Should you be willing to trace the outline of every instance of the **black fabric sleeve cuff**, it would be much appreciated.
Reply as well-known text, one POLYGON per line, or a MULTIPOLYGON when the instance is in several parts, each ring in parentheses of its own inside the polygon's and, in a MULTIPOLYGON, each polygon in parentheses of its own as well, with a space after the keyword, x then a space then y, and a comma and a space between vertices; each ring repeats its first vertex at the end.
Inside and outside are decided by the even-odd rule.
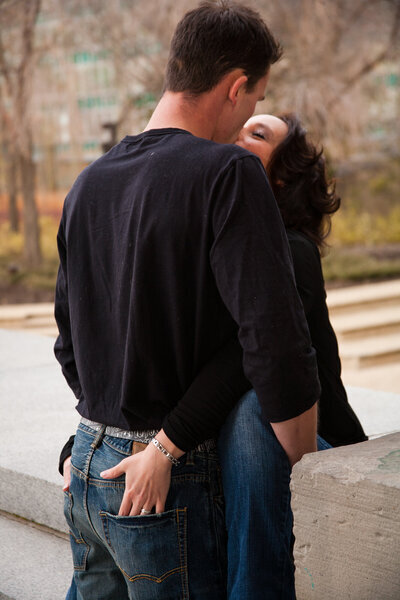
POLYGON ((59 465, 58 469, 60 474, 63 476, 63 464, 67 457, 68 458, 71 454, 75 436, 76 435, 72 435, 66 443, 63 448, 60 454, 59 461, 59 465))

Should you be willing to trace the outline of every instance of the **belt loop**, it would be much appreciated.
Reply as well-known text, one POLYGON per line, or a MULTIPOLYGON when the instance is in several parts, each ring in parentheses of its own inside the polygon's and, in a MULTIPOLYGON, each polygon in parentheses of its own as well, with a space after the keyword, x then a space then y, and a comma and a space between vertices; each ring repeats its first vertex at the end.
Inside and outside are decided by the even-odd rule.
POLYGON ((84 468, 84 473, 88 478, 90 466, 93 455, 97 447, 99 446, 102 439, 103 438, 106 427, 105 425, 102 425, 95 438, 91 444, 90 445, 90 449, 92 449, 88 452, 84 468))
POLYGON ((194 450, 191 450, 187 452, 186 457, 186 463, 185 461, 186 466, 193 466, 195 465, 194 456, 194 450))
POLYGON ((99 446, 102 439, 104 435, 105 429, 106 431, 106 427, 105 425, 101 425, 101 427, 96 436, 94 440, 91 444, 91 448, 94 450, 99 446))

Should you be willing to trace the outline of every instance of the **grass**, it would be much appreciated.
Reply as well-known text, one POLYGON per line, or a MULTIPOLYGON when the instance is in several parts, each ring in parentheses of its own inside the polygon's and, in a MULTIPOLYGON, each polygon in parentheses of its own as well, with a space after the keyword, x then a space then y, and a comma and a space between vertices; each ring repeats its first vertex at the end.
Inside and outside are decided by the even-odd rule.
POLYGON ((386 214, 357 209, 353 205, 348 208, 340 210, 332 219, 332 232, 328 240, 330 247, 322 262, 325 280, 329 282, 358 282, 400 277, 400 206, 395 206, 386 210, 386 214))
POLYGON ((36 269, 28 269, 24 263, 23 257, 23 232, 15 233, 11 232, 7 223, 0 224, 0 280, 2 283, 2 287, 24 286, 27 290, 44 290, 49 292, 54 290, 58 266, 58 260, 56 242, 56 237, 58 225, 54 219, 47 217, 40 218, 41 244, 41 248, 43 256, 43 261, 41 266, 36 269))
POLYGON ((400 247, 399 250, 399 256, 392 258, 378 257, 373 254, 373 249, 360 247, 354 248, 342 247, 340 248, 331 248, 329 252, 322 260, 324 276, 326 282, 339 283, 359 283, 369 281, 374 281, 396 277, 400 277, 400 247))
POLYGON ((332 233, 329 244, 343 246, 350 246, 357 244, 369 246, 387 244, 400 244, 400 206, 395 206, 385 212, 386 214, 375 213, 364 210, 358 210, 353 206, 343 209, 333 216, 332 222, 333 224, 332 233))

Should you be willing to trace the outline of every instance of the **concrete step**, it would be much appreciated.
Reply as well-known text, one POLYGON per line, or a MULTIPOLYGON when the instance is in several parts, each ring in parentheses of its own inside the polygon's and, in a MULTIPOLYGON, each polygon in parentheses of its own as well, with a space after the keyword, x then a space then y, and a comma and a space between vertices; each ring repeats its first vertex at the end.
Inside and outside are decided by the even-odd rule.
POLYGON ((55 326, 55 320, 53 316, 34 316, 34 317, 23 319, 11 321, 6 322, 7 328, 12 329, 39 329, 46 328, 50 326, 55 326))
POLYGON ((0 327, 4 323, 18 321, 28 321, 31 319, 39 317, 54 317, 54 303, 33 303, 31 304, 0 305, 0 327))
POLYGON ((338 289, 327 290, 327 302, 331 316, 362 310, 368 310, 385 305, 387 307, 400 307, 400 280, 394 280, 372 284, 367 284, 338 289))
POLYGON ((400 342, 400 305, 391 307, 384 306, 380 306, 373 309, 358 311, 346 314, 333 315, 331 318, 332 325, 339 340, 350 340, 363 339, 372 336, 398 333, 400 342))
POLYGON ((58 335, 58 331, 54 316, 54 303, 38 303, 35 304, 0 305, 0 327, 15 330, 32 330, 41 334, 53 337, 58 335))
POLYGON ((0 599, 9 600, 61 600, 65 597, 72 578, 73 568, 68 537, 57 534, 46 528, 40 528, 29 523, 18 520, 3 512, 0 516, 0 537, 2 541, 0 547, 0 599))
POLYGON ((400 334, 392 333, 394 334, 376 335, 366 340, 361 339, 357 340, 339 342, 339 352, 343 366, 347 368, 361 368, 390 363, 396 363, 400 361, 400 334))

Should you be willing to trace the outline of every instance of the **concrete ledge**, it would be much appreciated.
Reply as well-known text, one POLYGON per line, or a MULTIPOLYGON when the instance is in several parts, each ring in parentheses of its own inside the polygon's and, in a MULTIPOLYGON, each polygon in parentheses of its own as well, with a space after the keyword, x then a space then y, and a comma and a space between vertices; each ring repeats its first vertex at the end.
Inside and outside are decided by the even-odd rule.
POLYGON ((399 600, 400 593, 400 432, 354 446, 338 448, 305 456, 293 469, 291 488, 294 519, 296 578, 297 600, 335 600, 347 598, 351 600, 399 600))
POLYGON ((74 408, 76 400, 67 385, 53 355, 54 340, 41 336, 11 331, 0 330, 0 420, 2 427, 0 439, 0 509, 61 531, 66 531, 62 510, 63 502, 62 479, 58 472, 58 457, 62 445, 76 429, 79 417, 74 408))
POLYGON ((68 533, 68 529, 63 514, 63 506, 64 496, 61 488, 62 478, 57 485, 42 478, 33 477, 27 474, 0 467, 0 486, 1 492, 0 509, 9 513, 39 524, 45 525, 53 529, 61 532, 68 533))

